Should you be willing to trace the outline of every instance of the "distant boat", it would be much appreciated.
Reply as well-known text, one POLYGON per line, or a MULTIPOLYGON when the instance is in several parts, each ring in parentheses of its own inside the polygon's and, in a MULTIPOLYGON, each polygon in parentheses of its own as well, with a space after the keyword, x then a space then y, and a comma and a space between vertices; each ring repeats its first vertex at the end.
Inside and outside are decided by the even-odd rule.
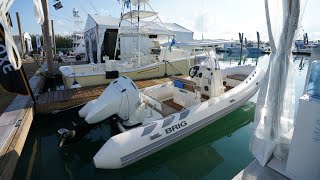
MULTIPOLYGON (((240 53, 224 53, 223 55, 223 59, 224 61, 228 60, 229 62, 229 60, 234 61, 239 61, 240 59, 240 53)), ((242 54, 241 59, 245 59, 248 55, 249 54, 242 54)))
MULTIPOLYGON (((229 52, 230 53, 241 53, 241 47, 229 47, 227 48, 229 52)), ((242 53, 245 54, 249 53, 248 52, 248 50, 247 49, 243 47, 242 49, 242 53)))
POLYGON ((300 47, 296 45, 296 46, 292 51, 293 54, 300 54, 311 55, 313 48, 316 48, 320 46, 320 44, 306 44, 302 46, 300 46, 300 47))
POLYGON ((229 52, 228 49, 225 49, 221 47, 217 47, 216 50, 217 53, 228 53, 229 52))
POLYGON ((252 54, 254 53, 248 53, 250 54, 246 55, 246 58, 257 58, 265 55, 265 53, 258 53, 252 54))
POLYGON ((72 36, 72 51, 68 51, 65 55, 64 53, 60 51, 59 54, 59 55, 62 59, 63 62, 68 62, 85 61, 86 51, 85 45, 85 41, 83 29, 84 28, 83 26, 84 22, 80 15, 79 16, 79 11, 75 8, 73 8, 73 12, 72 10, 74 21, 74 30, 72 36))
POLYGON ((253 47, 246 47, 247 50, 249 54, 259 54, 264 53, 265 50, 263 48, 253 47))

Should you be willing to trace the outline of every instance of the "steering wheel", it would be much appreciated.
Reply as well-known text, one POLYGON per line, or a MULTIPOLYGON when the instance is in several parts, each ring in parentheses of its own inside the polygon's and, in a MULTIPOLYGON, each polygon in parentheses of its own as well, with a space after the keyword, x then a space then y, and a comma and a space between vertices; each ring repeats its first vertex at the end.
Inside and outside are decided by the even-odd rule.
POLYGON ((189 74, 192 78, 197 75, 198 69, 199 71, 199 66, 193 66, 191 69, 190 67, 189 74))

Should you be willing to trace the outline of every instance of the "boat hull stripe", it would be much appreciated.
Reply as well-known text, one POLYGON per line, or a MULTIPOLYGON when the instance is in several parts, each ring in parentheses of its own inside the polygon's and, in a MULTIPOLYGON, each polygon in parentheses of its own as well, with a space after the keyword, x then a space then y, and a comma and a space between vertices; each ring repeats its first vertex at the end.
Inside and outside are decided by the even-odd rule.
POLYGON ((153 123, 145 127, 143 133, 142 133, 141 137, 151 133, 155 128, 157 124, 156 122, 153 123))
POLYGON ((178 120, 182 120, 186 118, 189 114, 190 110, 188 109, 184 110, 184 111, 180 113, 180 119, 178 120))
POLYGON ((176 116, 171 116, 167 117, 167 118, 162 121, 164 121, 162 127, 163 128, 169 126, 173 121, 175 117, 176 116))
POLYGON ((206 126, 216 120, 231 112, 240 107, 243 103, 247 101, 258 91, 259 87, 257 85, 256 89, 247 96, 239 101, 234 103, 228 107, 195 123, 180 130, 162 139, 142 148, 138 150, 120 158, 121 162, 121 167, 124 167, 143 158, 168 146, 180 140, 198 130, 206 126), (169 142, 171 143, 166 143, 169 142))

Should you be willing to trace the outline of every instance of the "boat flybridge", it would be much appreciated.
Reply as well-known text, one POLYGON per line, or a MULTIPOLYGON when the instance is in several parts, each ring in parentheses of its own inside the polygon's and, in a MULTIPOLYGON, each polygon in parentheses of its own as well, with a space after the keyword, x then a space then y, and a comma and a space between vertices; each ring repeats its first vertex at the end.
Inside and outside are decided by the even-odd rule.
POLYGON ((68 130, 63 128, 58 131, 61 135, 60 147, 78 140, 93 127, 98 123, 106 120, 116 123, 121 133, 110 138, 97 153, 93 158, 96 168, 111 169, 122 168, 162 149, 186 137, 203 128, 239 107, 247 101, 257 92, 264 77, 264 71, 258 67, 247 65, 232 67, 225 69, 220 69, 219 64, 215 56, 215 51, 210 51, 211 43, 207 42, 198 43, 177 43, 176 46, 201 47, 206 48, 207 60, 197 64, 190 68, 188 77, 175 76, 171 76, 172 82, 165 83, 145 88, 139 90, 133 81, 128 76, 122 76, 114 80, 97 99, 89 102, 79 111, 79 116, 85 118, 84 121, 75 126, 73 130, 68 130))

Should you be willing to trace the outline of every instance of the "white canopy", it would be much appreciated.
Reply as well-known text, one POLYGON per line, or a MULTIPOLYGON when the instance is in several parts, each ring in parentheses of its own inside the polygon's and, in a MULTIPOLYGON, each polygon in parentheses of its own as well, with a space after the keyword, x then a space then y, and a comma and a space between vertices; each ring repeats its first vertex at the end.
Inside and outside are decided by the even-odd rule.
MULTIPOLYGON (((131 0, 132 4, 135 6, 137 6, 139 1, 139 0, 131 0)), ((144 3, 148 3, 149 0, 140 0, 140 6, 141 5, 146 4, 144 3)), ((126 0, 122 0, 124 1, 126 0)))
MULTIPOLYGON (((172 46, 181 47, 205 47, 219 45, 226 43, 231 43, 236 41, 223 40, 221 39, 216 39, 214 40, 204 40, 198 41, 196 40, 188 42, 177 42, 172 45, 172 46)), ((169 46, 172 44, 169 42, 167 43, 162 44, 162 46, 169 46)))
POLYGON ((134 18, 132 19, 138 18, 138 13, 140 18, 141 19, 146 18, 154 16, 158 14, 157 12, 150 11, 140 10, 140 12, 137 11, 137 10, 133 10, 126 13, 122 15, 124 16, 122 16, 124 20, 134 18))
MULTIPOLYGON (((91 61, 94 56, 92 53, 93 48, 97 53, 97 60, 101 59, 101 50, 104 40, 104 35, 107 30, 118 30, 120 34, 121 45, 121 55, 125 52, 122 50, 133 51, 131 50, 137 41, 137 39, 133 40, 132 37, 136 37, 138 33, 138 28, 135 21, 132 23, 127 20, 123 20, 121 24, 120 31, 119 28, 120 19, 108 16, 88 15, 84 32, 86 42, 87 54, 91 61)), ((175 23, 165 23, 161 24, 158 22, 140 21, 140 34, 142 34, 142 40, 141 38, 142 48, 142 53, 147 53, 149 50, 151 45, 153 45, 152 41, 152 37, 148 37, 151 35, 155 35, 158 39, 162 39, 158 43, 163 43, 168 41, 168 36, 175 35, 177 41, 193 41, 193 32, 175 23)))
POLYGON ((30 52, 33 51, 32 43, 30 34, 28 32, 24 32, 23 34, 26 50, 26 52, 30 52))
POLYGON ((28 32, 24 32, 23 35, 24 39, 30 39, 31 41, 31 37, 29 33, 28 32))
MULTIPOLYGON (((90 30, 94 28, 107 29, 118 29, 120 20, 121 19, 108 16, 104 16, 92 15, 89 14, 86 22, 86 26, 85 27, 84 32, 88 32, 90 30)), ((163 23, 165 27, 173 33, 175 34, 180 33, 187 33, 191 35, 193 35, 192 31, 183 27, 176 23, 163 23)), ((163 31, 166 29, 158 23, 156 22, 141 21, 141 27, 145 27, 145 28, 149 29, 149 32, 157 31, 158 32, 159 30, 163 31)), ((125 21, 123 22, 122 23, 122 28, 129 28, 131 27, 131 23, 129 21, 125 21)))

